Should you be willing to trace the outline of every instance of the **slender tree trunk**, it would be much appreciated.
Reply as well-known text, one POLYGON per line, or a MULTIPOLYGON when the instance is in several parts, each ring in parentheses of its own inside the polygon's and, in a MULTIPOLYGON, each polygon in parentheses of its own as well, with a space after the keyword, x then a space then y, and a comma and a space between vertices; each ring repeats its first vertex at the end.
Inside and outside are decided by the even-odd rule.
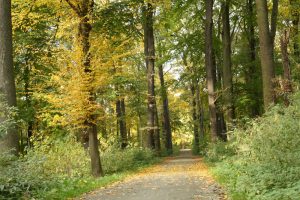
POLYGON ((143 130, 141 130, 142 124, 142 119, 141 114, 142 113, 138 112, 138 116, 137 129, 137 139, 139 143, 140 148, 141 147, 144 147, 144 142, 143 144, 144 138, 143 130))
POLYGON ((217 120, 216 109, 215 88, 214 82, 213 61, 213 43, 212 34, 213 22, 212 18, 213 14, 213 0, 206 0, 205 3, 206 9, 206 13, 205 34, 205 59, 207 82, 208 97, 210 116, 211 134, 211 138, 214 143, 217 139, 217 120))
MULTIPOLYGON (((82 53, 82 66, 89 82, 87 86, 89 88, 87 92, 89 93, 89 104, 93 105, 96 104, 95 95, 94 89, 91 87, 93 80, 94 74, 91 68, 91 64, 90 43, 89 41, 92 28, 89 17, 93 9, 94 1, 92 0, 82 0, 79 6, 74 4, 69 0, 65 0, 76 13, 80 19, 80 22, 78 26, 78 40, 80 49, 82 53)), ((103 175, 102 164, 101 166, 99 147, 99 142, 97 136, 96 114, 90 113, 86 117, 84 124, 86 128, 83 132, 83 134, 88 136, 89 144, 89 149, 91 161, 92 176, 98 177, 103 175)))
POLYGON ((299 30, 300 24, 300 17, 299 12, 300 14, 299 8, 300 4, 298 0, 290 0, 290 4, 292 9, 292 24, 293 24, 291 32, 291 38, 293 38, 294 43, 293 41, 294 53, 295 59, 297 63, 300 63, 300 43, 299 45, 300 38, 300 34, 299 30))
POLYGON ((294 34, 294 55, 297 63, 300 63, 300 46, 299 42, 300 38, 299 30, 300 24, 300 19, 299 14, 295 20, 293 20, 294 34))
POLYGON ((155 119, 156 111, 155 88, 154 76, 155 76, 154 68, 155 66, 155 47, 154 42, 153 19, 153 15, 154 9, 152 4, 151 3, 147 3, 147 4, 143 10, 144 12, 144 49, 147 71, 148 94, 148 120, 147 124, 148 128, 147 132, 148 136, 148 147, 152 149, 156 148, 155 147, 155 130, 156 130, 158 126, 155 119))
MULTIPOLYGON (((203 140, 204 138, 204 113, 203 106, 200 94, 200 86, 197 86, 196 89, 196 99, 197 109, 198 117, 197 115, 199 126, 199 140, 203 140)), ((200 141, 199 142, 200 144, 200 141)))
POLYGON ((159 156, 161 152, 161 149, 160 134, 159 119, 158 114, 157 106, 155 103, 155 121, 156 127, 154 132, 154 136, 155 150, 157 155, 159 156))
MULTIPOLYGON (((268 15, 267 0, 256 0, 257 18, 259 33, 260 51, 262 72, 263 84, 263 91, 264 107, 266 111, 275 101, 274 88, 274 78, 275 78, 273 54, 273 43, 275 35, 276 28, 276 7, 273 7, 271 22, 271 31, 269 28, 268 15)), ((279 3, 275 0, 273 0, 274 4, 279 3)))
MULTIPOLYGON (((0 60, 0 94, 4 95, 4 99, 8 105, 8 106, 12 107, 16 107, 16 92, 14 78, 13 58, 12 35, 11 7, 11 0, 0 0, 0 60)), ((8 130, 6 135, 1 139, 0 144, 0 152, 3 151, 14 149, 13 153, 18 153, 19 149, 19 140, 16 126, 11 126, 8 130)))
POLYGON ((283 69, 284 73, 283 78, 283 83, 284 101, 286 106, 290 105, 289 104, 288 95, 289 94, 292 92, 291 75, 290 65, 288 49, 289 39, 289 31, 286 30, 285 29, 280 38, 281 49, 282 59, 283 69))
POLYGON ((233 119, 234 119, 234 114, 233 93, 232 79, 231 60, 231 38, 230 29, 229 12, 229 8, 230 0, 226 0, 222 2, 223 11, 222 15, 223 27, 222 35, 223 55, 223 92, 225 111, 225 115, 226 121, 230 124, 231 124, 233 119))
POLYGON ((123 97, 120 101, 121 116, 120 121, 120 132, 122 141, 121 144, 121 148, 123 149, 127 147, 128 143, 127 133, 126 122, 125 104, 125 101, 123 97))
POLYGON ((30 118, 31 118, 27 123, 27 146, 30 147, 31 147, 31 138, 33 134, 33 125, 34 121, 33 120, 34 116, 30 114, 32 114, 30 109, 32 108, 32 102, 30 92, 30 68, 27 57, 26 60, 26 64, 24 72, 24 89, 26 101, 27 112, 28 112, 30 118))
POLYGON ((163 131, 165 134, 165 147, 169 155, 173 153, 172 146, 172 137, 170 121, 169 110, 168 97, 167 90, 165 84, 163 70, 163 66, 161 65, 157 68, 159 68, 159 75, 161 87, 161 94, 163 109, 163 131))
POLYGON ((193 123, 194 141, 194 146, 193 150, 195 153, 199 153, 200 142, 199 135, 199 125, 200 125, 198 120, 197 107, 197 102, 196 91, 195 84, 193 83, 191 83, 191 87, 190 88, 192 96, 192 115, 193 123))

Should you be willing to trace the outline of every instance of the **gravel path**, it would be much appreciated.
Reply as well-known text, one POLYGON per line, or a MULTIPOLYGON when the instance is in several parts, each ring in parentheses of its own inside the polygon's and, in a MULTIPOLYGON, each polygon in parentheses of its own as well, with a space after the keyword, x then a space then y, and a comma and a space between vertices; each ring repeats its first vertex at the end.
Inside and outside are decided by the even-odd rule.
POLYGON ((213 180, 209 174, 207 168, 199 157, 192 156, 190 150, 182 150, 179 156, 167 159, 163 163, 147 169, 133 177, 129 178, 122 182, 94 191, 79 198, 79 199, 90 200, 224 200, 225 198, 221 189, 213 180))

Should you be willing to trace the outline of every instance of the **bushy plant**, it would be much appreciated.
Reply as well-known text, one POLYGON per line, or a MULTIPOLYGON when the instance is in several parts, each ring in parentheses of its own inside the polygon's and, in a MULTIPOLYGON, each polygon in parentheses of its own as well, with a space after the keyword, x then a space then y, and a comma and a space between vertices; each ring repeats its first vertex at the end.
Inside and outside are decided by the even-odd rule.
POLYGON ((232 142, 228 143, 220 140, 215 143, 209 143, 205 149, 204 154, 206 158, 206 160, 212 163, 216 162, 220 162, 226 159, 231 157, 236 154, 236 142, 230 141, 232 142))
POLYGON ((0 92, 0 139, 5 135, 7 131, 12 125, 16 124, 16 120, 15 117, 16 113, 16 109, 13 107, 9 107, 5 100, 4 99, 3 95, 0 92))
MULTIPOLYGON (((109 148, 104 152, 101 153, 101 158, 104 170, 108 177, 97 179, 93 179, 90 175, 90 162, 88 153, 76 139, 72 137, 60 137, 58 138, 44 137, 35 139, 39 142, 34 142, 34 149, 28 149, 27 154, 18 158, 10 153, 0 153, 0 199, 30 199, 34 198, 41 199, 56 199, 62 193, 71 193, 74 191, 80 191, 85 192, 96 187, 120 178, 121 176, 110 174, 123 172, 128 170, 132 170, 150 163, 154 161, 154 153, 150 150, 135 148, 130 148, 123 150, 115 148, 109 148)), ((78 195, 80 193, 74 192, 78 195)))
POLYGON ((82 147, 72 138, 68 138, 63 141, 56 140, 50 141, 45 140, 41 143, 36 143, 35 149, 28 150, 28 154, 19 158, 16 157, 8 153, 2 153, 0 156, 0 199, 10 199, 8 198, 16 199, 35 196, 42 191, 47 191, 59 184, 66 179, 76 179, 89 174, 88 158, 82 147))
POLYGON ((112 149, 107 149, 107 151, 103 152, 101 156, 102 164, 105 172, 109 174, 122 171, 134 169, 138 167, 146 164, 150 164, 154 159, 154 152, 148 149, 134 148, 130 148, 123 150, 122 150, 115 148, 110 148, 112 149))
MULTIPOLYGON (((239 129, 234 132, 234 142, 230 143, 236 153, 233 157, 229 157, 221 162, 216 169, 216 174, 227 186, 233 199, 270 200, 299 200, 300 196, 300 114, 300 95, 298 92, 293 98, 291 106, 286 108, 279 105, 274 107, 262 117, 254 121, 245 129, 239 129)), ((222 152, 217 152, 215 155, 222 156, 222 152)))

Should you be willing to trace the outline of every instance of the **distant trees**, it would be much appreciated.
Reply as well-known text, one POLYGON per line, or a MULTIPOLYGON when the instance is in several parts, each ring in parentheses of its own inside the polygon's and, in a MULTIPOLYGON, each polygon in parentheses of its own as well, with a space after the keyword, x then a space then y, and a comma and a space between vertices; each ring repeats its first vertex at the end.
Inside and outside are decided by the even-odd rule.
MULTIPOLYGON (((12 30, 11 7, 11 0, 0 0, 0 19, 1 17, 0 26, 0 94, 4 96, 4 101, 6 101, 7 105, 11 107, 16 107, 16 93, 14 77, 13 57, 12 36, 12 30)), ((7 132, 4 137, 0 141, 0 151, 5 151, 13 149, 16 154, 19 150, 19 143, 17 130, 15 125, 8 128, 7 132)), ((0 119, 1 121, 6 119, 0 119)), ((9 116, 5 116, 6 118, 9 116)))

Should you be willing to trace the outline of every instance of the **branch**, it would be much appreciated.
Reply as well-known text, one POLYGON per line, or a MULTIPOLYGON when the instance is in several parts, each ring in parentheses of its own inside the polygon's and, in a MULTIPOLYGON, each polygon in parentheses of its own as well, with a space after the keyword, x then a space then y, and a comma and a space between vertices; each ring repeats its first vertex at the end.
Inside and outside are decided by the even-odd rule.
POLYGON ((69 5, 76 13, 79 17, 81 14, 81 12, 79 8, 77 7, 72 3, 71 2, 70 0, 65 0, 69 5))

